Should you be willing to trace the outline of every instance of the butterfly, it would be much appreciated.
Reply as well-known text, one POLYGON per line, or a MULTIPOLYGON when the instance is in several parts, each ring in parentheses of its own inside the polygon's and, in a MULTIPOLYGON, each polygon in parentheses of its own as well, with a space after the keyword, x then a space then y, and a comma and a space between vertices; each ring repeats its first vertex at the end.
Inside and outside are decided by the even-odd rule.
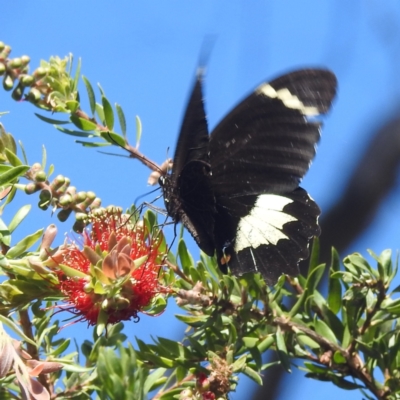
POLYGON ((201 250, 210 257, 216 253, 219 266, 224 273, 229 268, 232 273, 239 276, 248 272, 260 272, 267 283, 272 286, 282 274, 298 275, 298 261, 308 257, 310 240, 321 233, 318 220, 320 208, 299 184, 308 169, 315 154, 315 148, 320 137, 321 123, 318 117, 328 112, 336 92, 337 80, 332 72, 322 69, 302 69, 281 76, 268 83, 263 83, 228 113, 209 135, 203 99, 203 73, 200 68, 187 105, 177 143, 171 172, 159 177, 167 212, 175 223, 181 222, 188 230, 201 250))

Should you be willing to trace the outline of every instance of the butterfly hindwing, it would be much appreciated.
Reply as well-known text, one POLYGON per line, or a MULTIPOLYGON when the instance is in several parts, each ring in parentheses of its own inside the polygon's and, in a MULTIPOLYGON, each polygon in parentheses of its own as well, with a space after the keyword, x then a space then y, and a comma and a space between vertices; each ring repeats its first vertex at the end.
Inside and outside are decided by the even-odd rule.
POLYGON ((216 229, 216 245, 218 261, 222 264, 226 263, 234 274, 239 275, 248 272, 261 272, 267 283, 274 284, 281 274, 297 275, 297 261, 308 257, 308 245, 311 238, 319 235, 320 231, 317 220, 321 210, 304 189, 298 188, 286 195, 266 194, 239 197, 232 199, 226 209, 235 210, 233 215, 221 210, 217 218, 216 229), (229 225, 225 224, 218 220, 219 215, 224 215, 223 219, 231 221, 229 225))

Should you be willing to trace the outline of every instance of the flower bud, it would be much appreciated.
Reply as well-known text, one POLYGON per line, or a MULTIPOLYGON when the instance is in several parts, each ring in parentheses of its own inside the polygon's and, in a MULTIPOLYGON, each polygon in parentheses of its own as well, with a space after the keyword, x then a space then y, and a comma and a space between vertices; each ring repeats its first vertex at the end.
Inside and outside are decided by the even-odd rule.
POLYGON ((19 57, 12 59, 9 62, 8 66, 12 69, 16 69, 21 67, 22 65, 22 63, 21 58, 17 58, 19 57))
POLYGON ((81 203, 86 200, 87 195, 86 192, 82 191, 81 191, 74 195, 73 201, 77 204, 81 203))
POLYGON ((48 204, 50 201, 52 197, 51 191, 47 189, 43 189, 40 193, 39 195, 40 203, 38 204, 47 205, 48 207, 48 204))
POLYGON ((47 69, 42 67, 38 67, 34 72, 33 75, 35 78, 37 80, 43 77, 47 74, 47 69))
POLYGON ((42 170, 41 170, 37 172, 34 177, 35 181, 40 182, 45 182, 47 178, 47 177, 46 173, 42 170))
POLYGON ((3 76, 6 70, 6 67, 4 63, 0 62, 0 76, 3 76))
POLYGON ((0 41, 0 52, 2 52, 5 47, 5 46, 4 42, 0 41))
POLYGON ((179 395, 179 400, 194 400, 195 398, 193 391, 189 388, 185 388, 184 391, 183 389, 179 395))
POLYGON ((51 246, 57 234, 57 226, 53 224, 51 224, 46 228, 42 238, 42 241, 40 247, 41 251, 50 249, 51 246))
POLYGON ((7 59, 12 50, 10 46, 6 45, 5 45, 1 51, 0 55, 0 59, 7 59))
POLYGON ((67 193, 73 196, 75 195, 77 190, 76 191, 76 187, 72 186, 69 186, 66 191, 66 193, 67 193))
POLYGON ((91 205, 91 209, 93 210, 98 208, 101 207, 101 199, 98 197, 96 197, 92 203, 91 205))
POLYGON ((31 88, 27 96, 27 99, 33 103, 37 103, 41 98, 41 94, 39 90, 35 88, 31 88))
POLYGON ((82 202, 82 206, 85 208, 89 207, 95 199, 96 197, 95 193, 91 191, 90 191, 86 193, 86 197, 84 201, 82 202))
POLYGON ((82 221, 77 221, 79 220, 75 221, 74 225, 73 226, 73 231, 78 233, 82 233, 85 227, 85 223, 82 221))
POLYGON ((25 187, 24 189, 26 194, 28 194, 29 195, 34 193, 40 189, 40 186, 35 183, 28 183, 25 187))
POLYGON ((54 179, 50 184, 51 189, 55 191, 61 188, 65 183, 65 177, 62 175, 57 175, 54 179))
POLYGON ((83 212, 76 212, 75 217, 77 221, 81 221, 84 222, 87 220, 87 214, 83 212))
POLYGON ((6 74, 3 79, 3 87, 6 91, 10 91, 13 88, 14 84, 14 79, 10 74, 6 74))
POLYGON ((19 77, 21 83, 24 87, 29 86, 30 86, 34 83, 34 79, 33 76, 25 74, 19 77))
POLYGON ((20 101, 22 98, 24 89, 20 82, 14 90, 13 90, 12 94, 12 98, 16 101, 20 101))
POLYGON ((72 201, 72 196, 68 194, 67 194, 60 196, 59 200, 59 204, 63 207, 69 207, 71 205, 72 201))
POLYGON ((72 212, 72 210, 70 209, 62 209, 57 215, 58 220, 61 222, 65 222, 68 218, 72 212))
POLYGON ((21 61, 22 65, 26 66, 30 61, 30 57, 26 55, 22 55, 24 56, 21 56, 21 61))

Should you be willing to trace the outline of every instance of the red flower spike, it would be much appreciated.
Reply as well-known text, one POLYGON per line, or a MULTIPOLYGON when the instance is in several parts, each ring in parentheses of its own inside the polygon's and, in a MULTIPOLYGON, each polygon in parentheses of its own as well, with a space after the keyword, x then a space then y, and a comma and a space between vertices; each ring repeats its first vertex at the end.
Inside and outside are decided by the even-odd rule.
POLYGON ((104 312, 108 323, 115 323, 123 320, 138 319, 138 312, 145 312, 151 315, 151 306, 156 297, 167 294, 171 291, 161 284, 158 276, 161 262, 164 256, 159 249, 162 240, 161 231, 153 238, 146 230, 143 224, 133 226, 129 221, 129 216, 123 215, 120 210, 109 210, 100 215, 90 216, 92 224, 91 232, 83 231, 83 251, 74 243, 66 243, 52 256, 52 260, 69 268, 84 273, 86 277, 76 276, 70 273, 66 274, 60 267, 57 271, 59 280, 58 289, 66 296, 67 310, 77 315, 80 320, 86 320, 90 325, 95 325, 99 318, 104 321, 104 312))

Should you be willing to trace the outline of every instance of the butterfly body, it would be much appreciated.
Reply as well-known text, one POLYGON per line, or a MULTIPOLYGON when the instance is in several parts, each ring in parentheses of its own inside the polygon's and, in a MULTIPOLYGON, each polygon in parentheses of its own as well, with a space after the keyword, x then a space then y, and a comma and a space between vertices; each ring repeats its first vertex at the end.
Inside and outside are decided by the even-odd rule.
POLYGON ((198 75, 186 111, 179 136, 171 174, 163 176, 160 181, 168 214, 177 222, 182 222, 189 231, 201 249, 211 257, 216 252, 219 265, 223 271, 228 266, 234 274, 239 275, 248 272, 261 272, 267 284, 274 284, 282 273, 293 275, 298 274, 298 260, 308 257, 308 242, 320 232, 317 220, 321 211, 305 190, 299 187, 300 181, 308 169, 315 154, 315 148, 320 136, 320 123, 316 117, 328 111, 336 90, 336 79, 332 73, 325 70, 311 69, 292 72, 270 82, 261 85, 229 113, 209 135, 204 108, 202 90, 202 74, 198 75))

